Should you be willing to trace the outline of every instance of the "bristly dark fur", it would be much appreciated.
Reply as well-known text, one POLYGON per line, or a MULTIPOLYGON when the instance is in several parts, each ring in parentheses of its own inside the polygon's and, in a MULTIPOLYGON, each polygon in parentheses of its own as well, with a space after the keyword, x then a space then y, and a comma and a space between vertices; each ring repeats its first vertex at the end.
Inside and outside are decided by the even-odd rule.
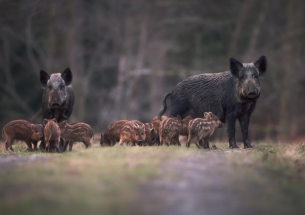
POLYGON ((240 123, 243 136, 244 147, 248 148, 252 147, 248 138, 248 129, 250 118, 260 94, 260 86, 259 77, 263 76, 266 72, 267 60, 265 56, 263 56, 254 63, 241 64, 241 63, 234 59, 230 59, 230 71, 219 73, 207 74, 203 74, 192 76, 180 82, 171 92, 166 94, 163 100, 163 108, 159 115, 159 117, 163 115, 167 108, 166 103, 166 98, 171 95, 171 106, 170 115, 174 116, 181 115, 184 119, 188 114, 196 118, 203 118, 205 112, 213 112, 223 123, 227 121, 228 125, 229 146, 233 148, 237 148, 235 137, 235 122, 237 118, 240 123))
MULTIPOLYGON (((71 84, 72 80, 72 73, 68 67, 62 74, 58 73, 53 74, 49 76, 45 71, 41 70, 40 73, 40 81, 41 85, 44 90, 42 100, 42 107, 43 119, 51 119, 55 118, 57 121, 59 123, 65 120, 68 120, 72 113, 75 99, 74 92, 73 88, 71 84)), ((41 141, 40 148, 44 149, 45 145, 44 141, 41 141)), ((60 144, 60 148, 63 148, 63 141, 61 138, 60 144)))

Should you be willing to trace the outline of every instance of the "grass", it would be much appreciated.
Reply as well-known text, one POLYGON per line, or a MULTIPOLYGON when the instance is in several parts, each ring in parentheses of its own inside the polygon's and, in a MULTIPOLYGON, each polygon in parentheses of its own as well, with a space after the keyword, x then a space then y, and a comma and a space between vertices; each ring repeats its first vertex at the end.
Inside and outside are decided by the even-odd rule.
MULTIPOLYGON (((294 206, 299 211, 305 209, 302 203, 305 199, 305 143, 294 144, 254 143, 254 149, 242 149, 234 150, 228 149, 228 143, 216 143, 218 149, 198 150, 193 144, 188 150, 185 146, 179 147, 121 147, 103 148, 98 145, 86 150, 81 143, 75 144, 72 152, 61 153, 26 152, 26 145, 22 143, 14 143, 14 152, 0 151, 0 213, 5 214, 101 214, 134 214, 139 209, 131 206, 143 198, 143 193, 139 192, 139 185, 149 185, 163 174, 162 166, 170 160, 183 160, 191 156, 198 155, 204 157, 211 154, 216 154, 227 159, 223 167, 227 166, 232 177, 228 179, 240 184, 235 189, 242 189, 248 185, 245 181, 245 178, 252 183, 257 185, 266 186, 266 190, 282 197, 284 202, 288 200, 288 210, 294 206), (1 162, 11 155, 19 155, 20 161, 9 163, 1 162), (39 159, 33 161, 29 158, 35 154, 40 155, 39 159)), ((272 204, 271 208, 276 207, 272 204)))

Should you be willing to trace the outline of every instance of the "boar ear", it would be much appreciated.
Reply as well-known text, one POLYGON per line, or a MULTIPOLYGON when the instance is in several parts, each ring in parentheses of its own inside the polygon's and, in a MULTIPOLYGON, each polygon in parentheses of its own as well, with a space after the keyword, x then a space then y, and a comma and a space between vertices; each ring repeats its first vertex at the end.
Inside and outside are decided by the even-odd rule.
POLYGON ((63 127, 66 127, 67 121, 68 120, 64 120, 62 123, 63 127))
POLYGON ((62 79, 65 81, 65 85, 67 86, 71 84, 73 76, 72 77, 72 73, 69 67, 68 68, 67 67, 61 75, 62 79))
POLYGON ((265 73, 267 68, 267 58, 265 56, 261 56, 254 64, 256 68, 257 68, 259 72, 259 76, 262 77, 260 76, 264 76, 265 73))
POLYGON ((45 127, 48 122, 47 118, 46 120, 45 118, 43 122, 43 127, 45 127))
POLYGON ((47 86, 47 83, 50 78, 50 77, 44 70, 40 70, 40 82, 43 89, 47 86))
POLYGON ((204 118, 207 118, 209 114, 208 112, 204 112, 204 118))
POLYGON ((33 124, 31 124, 31 130, 34 131, 35 129, 35 125, 33 124))
POLYGON ((231 74, 235 77, 239 77, 239 73, 241 69, 243 66, 244 65, 235 59, 234 58, 230 58, 230 70, 231 74))
POLYGON ((177 115, 177 118, 179 122, 182 120, 180 115, 177 115))

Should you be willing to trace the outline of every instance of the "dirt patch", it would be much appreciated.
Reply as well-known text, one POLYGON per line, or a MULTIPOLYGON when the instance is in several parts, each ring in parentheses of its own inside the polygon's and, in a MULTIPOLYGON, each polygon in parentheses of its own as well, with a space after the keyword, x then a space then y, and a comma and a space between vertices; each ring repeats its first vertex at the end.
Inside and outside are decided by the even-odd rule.
POLYGON ((10 155, 0 156, 0 171, 3 171, 8 169, 13 166, 22 166, 27 165, 30 163, 43 161, 47 160, 47 155, 33 154, 31 155, 26 156, 18 155, 10 155))
POLYGON ((275 188, 273 187, 271 177, 267 186, 262 182, 256 182, 262 172, 253 168, 253 174, 248 174, 248 171, 251 166, 247 160, 241 160, 241 166, 237 165, 231 160, 235 153, 243 152, 241 150, 233 151, 217 153, 213 152, 201 152, 195 153, 183 160, 170 160, 162 165, 162 173, 160 177, 148 184, 142 185, 140 189, 143 197, 138 205, 142 205, 140 213, 145 214, 211 214, 215 215, 222 214, 287 214, 289 207, 293 207, 290 203, 283 199, 280 192, 274 192, 275 188), (243 168, 249 169, 243 172, 243 168))

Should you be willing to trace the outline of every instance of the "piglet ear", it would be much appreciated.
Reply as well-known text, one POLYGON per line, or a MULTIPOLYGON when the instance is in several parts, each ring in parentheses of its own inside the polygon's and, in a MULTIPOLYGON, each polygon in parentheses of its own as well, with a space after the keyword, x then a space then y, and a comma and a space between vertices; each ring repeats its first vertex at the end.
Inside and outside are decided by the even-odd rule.
POLYGON ((43 127, 45 127, 47 125, 48 121, 47 119, 44 119, 43 123, 43 127))
POLYGON ((154 133, 155 128, 152 128, 150 131, 151 134, 154 133))
POLYGON ((177 115, 177 118, 180 123, 181 121, 182 120, 180 115, 177 115))
POLYGON ((67 86, 71 84, 73 78, 72 73, 69 67, 68 68, 67 67, 61 75, 62 79, 65 81, 65 85, 67 86))
POLYGON ((34 131, 35 127, 35 125, 33 124, 31 124, 31 130, 34 131))
POLYGON ((54 121, 56 124, 57 122, 56 118, 53 118, 52 121, 54 121))
POLYGON ((265 56, 261 56, 254 64, 256 68, 257 68, 259 72, 259 76, 264 76, 265 73, 267 69, 267 58, 265 56))
POLYGON ((239 73, 241 69, 243 66, 244 65, 235 59, 234 58, 230 58, 230 71, 233 76, 237 78, 239 77, 239 73))
POLYGON ((204 112, 204 118, 207 118, 209 114, 207 113, 209 112, 204 112))
POLYGON ((47 85, 47 83, 50 78, 50 77, 44 70, 40 70, 40 79, 41 87, 44 89, 47 85))
POLYGON ((67 120, 64 120, 62 123, 63 127, 65 127, 67 123, 67 120))

